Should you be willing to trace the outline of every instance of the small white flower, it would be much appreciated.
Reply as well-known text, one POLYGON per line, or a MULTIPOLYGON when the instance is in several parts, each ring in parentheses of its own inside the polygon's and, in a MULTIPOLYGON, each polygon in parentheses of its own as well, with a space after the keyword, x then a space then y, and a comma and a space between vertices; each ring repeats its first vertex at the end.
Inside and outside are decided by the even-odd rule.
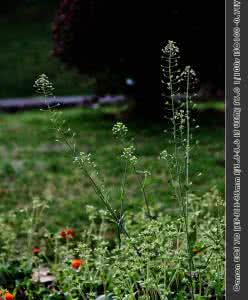
POLYGON ((165 160, 167 160, 168 156, 168 154, 167 150, 163 150, 160 154, 159 158, 165 160))
POLYGON ((128 129, 126 125, 125 126, 122 122, 118 122, 113 126, 112 130, 113 134, 114 135, 120 138, 121 137, 125 137, 128 131, 128 129))
POLYGON ((170 40, 169 40, 166 46, 162 49, 162 53, 171 57, 177 56, 179 52, 179 48, 177 47, 175 42, 170 40))
POLYGON ((45 96, 51 96, 53 93, 54 88, 52 83, 50 82, 48 78, 45 74, 41 74, 35 82, 34 85, 35 90, 36 88, 37 93, 42 94, 45 96))
POLYGON ((134 154, 135 150, 135 148, 132 144, 131 146, 127 147, 124 148, 121 157, 126 160, 130 162, 129 163, 132 165, 135 165, 137 162, 137 158, 134 154))

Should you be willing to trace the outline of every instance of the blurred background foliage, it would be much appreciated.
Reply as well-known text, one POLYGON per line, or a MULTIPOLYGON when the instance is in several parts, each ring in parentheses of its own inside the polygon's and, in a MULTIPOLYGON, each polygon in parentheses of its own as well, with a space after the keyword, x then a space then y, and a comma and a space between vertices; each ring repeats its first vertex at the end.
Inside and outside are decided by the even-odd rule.
POLYGON ((7 97, 28 96, 33 94, 32 85, 33 80, 39 73, 46 73, 54 83, 59 95, 86 94, 95 92, 99 94, 124 92, 133 94, 138 100, 142 99, 144 107, 148 102, 148 109, 158 106, 160 97, 160 50, 163 43, 170 39, 176 40, 181 50, 183 63, 191 64, 196 70, 202 85, 201 96, 213 98, 223 98, 224 80, 224 10, 221 2, 210 1, 206 4, 193 0, 189 2, 173 1, 163 1, 153 4, 146 2, 142 4, 138 1, 60 0, 12 0, 3 2, 0 6, 0 32, 2 40, 0 60, 0 97, 7 97), (126 84, 126 78, 132 78, 136 85, 130 89, 126 84))
POLYGON ((89 76, 80 74, 75 70, 69 69, 52 56, 53 43, 52 36, 52 24, 59 1, 57 0, 27 0, 23 1, 16 0, 4 1, 0 6, 0 30, 1 40, 0 63, 0 98, 34 96, 33 83, 36 77, 42 73, 46 73, 54 83, 56 90, 56 94, 63 95, 72 95, 91 94, 95 82, 94 78, 90 78, 89 76))
MULTIPOLYGON (((162 134, 167 123, 150 121, 143 113, 162 112, 158 98, 160 82, 160 44, 168 39, 176 40, 182 52, 182 60, 196 68, 203 86, 210 86, 210 101, 199 104, 200 114, 200 130, 195 134, 200 144, 193 154, 194 164, 192 175, 200 171, 203 175, 194 179, 194 191, 200 194, 215 185, 224 193, 224 125, 223 102, 217 100, 224 85, 224 3, 211 1, 201 2, 163 1, 162 6, 149 2, 85 0, 78 1, 40 0, 10 0, 0 3, 0 30, 1 40, 0 63, 0 98, 23 97, 34 95, 33 83, 39 74, 46 73, 54 84, 56 95, 77 95, 113 92, 125 92, 133 94, 140 101, 139 112, 134 118, 128 120, 132 136, 137 136, 137 147, 143 168, 151 168, 156 178, 151 193, 152 201, 162 203, 168 210, 173 209, 175 205, 167 194, 170 190, 163 165, 155 159, 160 151, 166 147, 171 147, 168 135, 162 134), (126 90, 125 77, 133 78, 137 85, 131 90, 126 90), (79 15, 79 19, 70 17, 70 13, 79 15), (90 7, 92 14, 86 14, 90 7), (62 44, 61 52, 57 52, 62 44)), ((1 211, 10 210, 30 203, 34 195, 44 198, 48 195, 53 201, 48 222, 59 226, 69 224, 80 224, 85 218, 85 205, 98 203, 87 182, 81 181, 79 172, 73 168, 66 149, 56 144, 47 115, 37 111, 20 114, 0 114, 0 165, 0 176, 2 184, 0 189, 1 211)), ((66 110, 64 117, 78 134, 76 138, 81 151, 96 153, 96 162, 106 170, 107 185, 118 186, 118 181, 123 171, 119 163, 113 159, 113 152, 120 149, 114 145, 111 129, 114 122, 125 117, 119 108, 93 110, 77 109, 66 110)), ((135 206, 140 200, 134 180, 130 178, 130 195, 135 206)))
POLYGON ((109 92, 116 93, 120 88, 125 93, 127 89, 125 78, 132 78, 134 83, 132 93, 140 103, 139 110, 158 113, 161 108, 160 63, 161 48, 169 39, 177 42, 182 52, 181 56, 183 65, 190 64, 195 69, 202 84, 209 86, 209 96, 219 96, 224 88, 224 14, 223 3, 211 1, 204 4, 197 0, 185 1, 161 1, 156 3, 135 1, 131 0, 121 1, 110 0, 106 1, 94 0, 62 0, 60 4, 53 27, 53 35, 55 43, 54 54, 69 66, 76 67, 82 72, 93 73, 109 70, 113 74, 120 76, 115 82, 110 75, 109 84, 104 87, 101 78, 97 77, 98 81, 97 88, 101 88, 100 93, 109 92))

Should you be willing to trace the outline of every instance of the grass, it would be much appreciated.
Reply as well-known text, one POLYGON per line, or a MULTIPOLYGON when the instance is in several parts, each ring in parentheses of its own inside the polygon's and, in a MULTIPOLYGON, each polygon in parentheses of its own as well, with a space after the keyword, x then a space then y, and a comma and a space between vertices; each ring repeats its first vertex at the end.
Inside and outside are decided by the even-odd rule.
MULTIPOLYGON (((85 214, 85 205, 92 204, 102 207, 96 198, 91 187, 81 175, 80 171, 73 166, 72 160, 64 146, 55 142, 48 114, 40 111, 33 111, 13 115, 1 114, 0 119, 1 128, 0 135, 0 144, 1 152, 0 163, 1 167, 0 172, 1 187, 0 192, 1 201, 0 208, 1 212, 23 207, 29 204, 34 196, 38 196, 42 199, 51 198, 51 208, 48 213, 47 223, 51 230, 66 226, 79 226, 84 224, 85 214)), ((123 169, 118 157, 120 148, 112 136, 111 130, 115 120, 101 110, 69 109, 64 112, 64 117, 72 129, 77 132, 77 143, 81 151, 91 152, 101 170, 104 170, 107 186, 112 186, 111 192, 116 205, 118 203, 119 191, 115 188, 120 180, 123 169)), ((140 157, 140 166, 148 168, 155 175, 149 191, 151 201, 158 203, 167 210, 173 210, 177 205, 170 196, 170 185, 167 180, 164 163, 156 158, 161 150, 170 147, 168 137, 163 132, 165 124, 148 123, 144 120, 129 121, 128 125, 131 133, 136 139, 137 150, 140 157)), ((209 190, 215 184, 223 194, 224 192, 224 128, 214 122, 214 115, 205 126, 203 123, 196 135, 199 144, 192 155, 193 163, 192 174, 202 173, 202 176, 192 178, 195 192, 199 194, 209 190)), ((137 191, 135 179, 130 174, 128 182, 130 200, 129 207, 143 206, 142 197, 137 191)))
POLYGON ((203 110, 207 111, 205 110, 213 110, 217 111, 224 112, 225 108, 225 104, 224 101, 215 100, 217 101, 212 100, 211 101, 199 103, 197 106, 199 110, 203 111, 203 110))
POLYGON ((17 7, 17 9, 1 16, 0 21, 1 48, 0 55, 0 98, 13 97, 19 97, 32 96, 34 92, 32 87, 33 81, 39 74, 46 73, 53 82, 57 90, 61 95, 86 94, 91 93, 95 81, 87 76, 83 76, 77 73, 76 70, 67 70, 64 65, 51 56, 53 45, 51 29, 57 5, 52 1, 43 0, 45 1, 29 1, 17 7))

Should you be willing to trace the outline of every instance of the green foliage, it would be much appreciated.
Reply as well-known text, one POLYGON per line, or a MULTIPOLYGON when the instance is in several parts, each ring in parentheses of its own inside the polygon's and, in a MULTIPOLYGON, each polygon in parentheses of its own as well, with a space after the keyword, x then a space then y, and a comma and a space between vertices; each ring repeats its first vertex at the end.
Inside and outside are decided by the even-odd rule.
MULTIPOLYGON (((31 281, 31 269, 27 267, 25 255, 22 248, 18 261, 15 256, 10 256, 8 260, 15 259, 16 263, 2 265, 1 270, 1 286, 17 292, 23 289, 30 298, 35 293, 37 298, 46 295, 50 299, 59 299, 65 295, 65 299, 95 299, 97 295, 105 293, 115 295, 115 299, 133 299, 133 297, 140 299, 182 299, 188 298, 190 279, 187 266, 187 257, 186 253, 187 243, 185 236, 183 219, 179 217, 164 216, 158 205, 153 207, 153 213, 157 218, 147 223, 147 215, 141 212, 137 213, 129 212, 126 217, 127 221, 126 226, 128 231, 132 233, 131 240, 123 235, 121 247, 118 246, 118 239, 113 237, 113 226, 109 220, 107 212, 88 206, 87 210, 89 223, 85 229, 77 233, 76 237, 66 242, 59 237, 59 233, 50 237, 50 242, 53 250, 48 259, 49 250, 44 243, 39 256, 31 255, 33 269, 38 265, 48 265, 51 271, 56 278, 56 288, 51 292, 42 285, 31 281), (71 262, 74 257, 83 259, 85 263, 77 271, 71 267, 71 262), (134 248, 133 242, 139 250, 141 256, 138 256, 134 248)), ((201 196, 189 194, 190 227, 195 233, 192 243, 192 256, 194 263, 194 292, 197 299, 205 299, 211 297, 215 299, 222 299, 224 286, 224 238, 223 199, 214 187, 211 191, 201 196)), ((15 247, 15 242, 10 239, 11 247, 15 247)), ((14 226, 5 233, 10 233, 14 231, 14 226)), ((41 239, 46 240, 46 235, 44 235, 41 239)))

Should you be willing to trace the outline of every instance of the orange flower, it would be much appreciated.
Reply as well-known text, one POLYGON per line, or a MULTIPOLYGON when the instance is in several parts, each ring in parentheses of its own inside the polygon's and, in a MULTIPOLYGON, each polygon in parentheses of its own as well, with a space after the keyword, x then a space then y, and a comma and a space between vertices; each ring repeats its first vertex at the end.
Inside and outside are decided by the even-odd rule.
POLYGON ((65 229, 60 232, 60 237, 64 239, 71 239, 75 237, 75 230, 73 229, 65 229))
POLYGON ((6 294, 4 295, 6 300, 13 300, 14 298, 14 297, 11 293, 7 292, 8 293, 4 293, 6 294))
POLYGON ((63 229, 60 233, 60 237, 64 239, 66 238, 66 231, 64 230, 63 229))
POLYGON ((66 232, 68 238, 74 238, 75 236, 75 230, 73 229, 68 229, 66 232))
POLYGON ((74 259, 73 261, 72 259, 71 266, 72 268, 77 269, 82 265, 85 264, 85 260, 79 259, 74 259))
POLYGON ((33 254, 39 254, 40 252, 40 248, 36 247, 35 246, 32 250, 33 254))

